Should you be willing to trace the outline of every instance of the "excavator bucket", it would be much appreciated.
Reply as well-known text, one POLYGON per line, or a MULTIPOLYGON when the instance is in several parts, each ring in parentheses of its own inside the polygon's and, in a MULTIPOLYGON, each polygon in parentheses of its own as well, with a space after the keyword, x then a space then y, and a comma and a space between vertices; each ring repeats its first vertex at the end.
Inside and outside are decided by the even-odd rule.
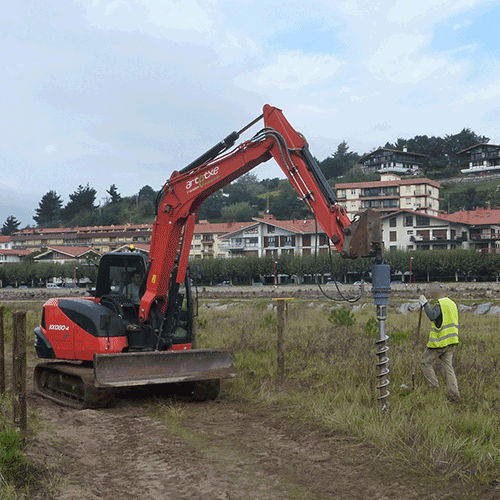
POLYGON ((212 380, 236 377, 232 351, 221 348, 219 349, 199 349, 180 351, 165 351, 101 354, 94 354, 94 379, 96 387, 121 387, 154 384, 174 383, 192 381, 212 380))
POLYGON ((383 257, 383 245, 381 229, 381 214, 372 209, 368 209, 360 215, 361 216, 345 229, 345 238, 340 256, 354 259, 361 257, 383 257))

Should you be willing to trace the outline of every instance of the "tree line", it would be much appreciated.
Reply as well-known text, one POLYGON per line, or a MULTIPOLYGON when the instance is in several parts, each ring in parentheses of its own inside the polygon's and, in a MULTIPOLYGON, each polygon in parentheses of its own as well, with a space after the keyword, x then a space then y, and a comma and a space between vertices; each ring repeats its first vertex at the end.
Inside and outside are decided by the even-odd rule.
MULTIPOLYGON (((236 284, 250 284, 255 281, 272 283, 275 270, 289 282, 315 281, 315 275, 348 283, 363 278, 369 282, 373 259, 342 259, 337 252, 313 255, 295 255, 285 254, 275 258, 271 255, 263 257, 252 256, 228 259, 205 259, 190 262, 193 269, 199 266, 201 273, 200 285, 213 285, 226 281, 236 284)), ((434 280, 449 281, 497 281, 500 274, 500 254, 483 254, 473 250, 456 249, 451 251, 414 251, 392 250, 386 253, 386 260, 391 266, 391 271, 395 280, 409 282, 410 266, 413 281, 429 282, 434 280)), ((4 284, 43 284, 54 278, 73 279, 76 270, 77 279, 87 278, 91 281, 95 280, 97 268, 87 261, 76 263, 38 263, 28 256, 20 263, 5 264, 0 267, 0 278, 4 284)))
MULTIPOLYGON (((69 197, 69 201, 64 205, 61 197, 54 189, 47 192, 40 201, 33 218, 38 227, 105 225, 129 223, 147 223, 154 220, 156 191, 148 185, 142 187, 136 195, 129 197, 122 197, 115 184, 110 185, 104 205, 96 204, 97 191, 88 184, 79 186, 69 197)), ((281 220, 306 217, 310 215, 305 206, 287 180, 277 178, 260 180, 252 173, 248 173, 208 198, 201 207, 198 218, 215 222, 248 221, 268 211, 281 220)), ((476 144, 489 142, 489 138, 477 134, 469 129, 464 128, 460 133, 443 137, 420 135, 408 139, 398 138, 394 143, 386 142, 385 148, 401 150, 406 146, 408 151, 426 155, 422 173, 429 178, 441 179, 457 175, 462 163, 456 153, 476 144)), ((380 176, 375 173, 364 173, 359 166, 360 155, 350 150, 346 141, 342 141, 333 153, 317 163, 333 187, 340 179, 344 182, 359 182, 379 180, 380 176)), ((473 192, 475 187, 468 187, 457 193, 458 197, 449 196, 447 205, 445 200, 441 209, 460 208, 466 205, 484 206, 485 199, 473 192)), ((11 214, 1 228, 2 235, 9 235, 18 230, 22 224, 11 214)), ((500 193, 494 192, 486 200, 500 201, 500 193)))

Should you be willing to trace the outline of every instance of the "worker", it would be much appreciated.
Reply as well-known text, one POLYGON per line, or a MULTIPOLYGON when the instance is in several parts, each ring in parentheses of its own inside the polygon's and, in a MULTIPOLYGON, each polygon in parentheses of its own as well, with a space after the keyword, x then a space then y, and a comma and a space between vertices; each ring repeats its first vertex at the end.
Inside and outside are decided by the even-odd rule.
POLYGON ((446 381, 448 399, 452 401, 459 401, 460 395, 456 377, 452 363, 455 347, 459 343, 458 332, 458 310, 454 301, 447 297, 445 291, 440 283, 432 283, 428 289, 430 297, 438 302, 432 309, 424 295, 419 296, 419 303, 432 323, 428 343, 421 360, 421 365, 424 376, 432 388, 439 388, 439 383, 433 365, 437 360, 441 364, 446 381))
POLYGON ((131 283, 127 287, 128 296, 134 304, 140 304, 140 296, 139 292, 142 279, 142 273, 139 271, 135 271, 132 275, 131 279, 131 283))

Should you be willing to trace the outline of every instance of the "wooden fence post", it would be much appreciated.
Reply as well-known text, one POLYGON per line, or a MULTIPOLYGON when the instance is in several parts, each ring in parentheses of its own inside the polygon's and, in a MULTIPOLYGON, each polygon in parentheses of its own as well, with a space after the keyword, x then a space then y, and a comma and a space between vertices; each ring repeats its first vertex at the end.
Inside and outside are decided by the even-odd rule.
POLYGON ((285 371, 284 344, 284 337, 285 315, 285 299, 278 299, 277 302, 277 358, 278 374, 278 378, 283 379, 285 371))
POLYGON ((4 334, 4 310, 3 306, 0 306, 0 395, 4 394, 6 389, 6 385, 5 360, 4 334))
POLYGON ((18 429, 25 435, 27 428, 26 386, 26 312, 18 312, 13 313, 13 421, 14 427, 18 429))

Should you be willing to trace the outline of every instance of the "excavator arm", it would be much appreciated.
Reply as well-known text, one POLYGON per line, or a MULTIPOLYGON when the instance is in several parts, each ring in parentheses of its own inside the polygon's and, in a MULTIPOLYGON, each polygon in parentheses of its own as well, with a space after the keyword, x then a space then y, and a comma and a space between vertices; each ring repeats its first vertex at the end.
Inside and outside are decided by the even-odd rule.
POLYGON ((372 211, 364 213, 360 220, 351 223, 344 208, 339 206, 334 193, 308 148, 308 144, 304 137, 292 128, 280 109, 265 104, 263 111, 264 128, 250 140, 241 143, 235 149, 228 151, 241 133, 235 132, 191 164, 180 171, 174 171, 161 190, 157 204, 157 215, 154 223, 149 258, 146 288, 141 300, 139 318, 141 322, 147 322, 154 303, 164 315, 168 306, 168 292, 173 280, 180 284, 184 281, 196 219, 201 205, 206 198, 262 163, 274 158, 290 182, 342 256, 350 258, 374 256, 380 253, 382 247, 378 214, 372 211))

